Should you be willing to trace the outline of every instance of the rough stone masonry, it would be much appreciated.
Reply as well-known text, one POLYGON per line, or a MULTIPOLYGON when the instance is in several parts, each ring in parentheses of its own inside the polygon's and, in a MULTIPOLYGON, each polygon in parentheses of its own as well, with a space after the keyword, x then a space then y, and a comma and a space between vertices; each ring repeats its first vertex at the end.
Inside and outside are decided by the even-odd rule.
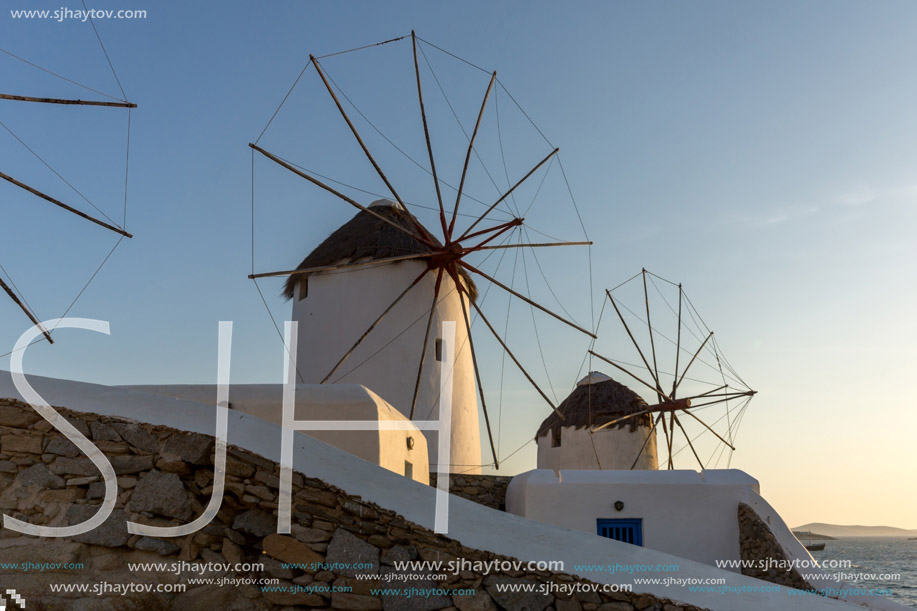
MULTIPOLYGON (((317 479, 294 474, 292 536, 275 534, 279 465, 244 450, 230 447, 227 459, 226 488, 221 510, 211 524, 194 534, 178 538, 158 538, 128 534, 124 520, 162 526, 183 524, 201 514, 211 495, 213 438, 166 428, 57 408, 59 412, 106 454, 118 475, 118 502, 110 519, 96 530, 74 538, 36 538, 0 528, 0 563, 59 564, 51 571, 0 570, 0 585, 23 593, 30 609, 116 610, 223 610, 236 611, 314 609, 366 610, 551 611, 702 611, 695 607, 642 594, 579 593, 563 599, 550 594, 498 592, 498 584, 588 582, 560 573, 505 571, 488 575, 468 571, 407 582, 384 583, 399 560, 512 560, 486 551, 471 549, 317 479), (202 577, 252 581, 242 585, 203 585, 193 583, 203 575, 171 570, 165 565, 131 572, 127 563, 166 563, 179 561, 217 564, 258 563, 258 570, 208 573, 202 577), (185 584, 186 590, 179 593, 135 595, 52 592, 48 584, 185 584), (375 590, 406 585, 435 589, 445 592, 434 596, 408 598, 375 590), (362 580, 350 569, 325 570, 324 564, 367 564, 374 579, 362 580), (271 587, 257 584, 259 579, 273 580, 271 587), (474 595, 455 594, 456 590, 474 590, 474 595), (295 585, 311 591, 293 592, 295 585)), ((56 526, 78 523, 94 513, 104 494, 104 483, 92 463, 27 405, 13 399, 0 399, 0 512, 36 524, 56 526)))

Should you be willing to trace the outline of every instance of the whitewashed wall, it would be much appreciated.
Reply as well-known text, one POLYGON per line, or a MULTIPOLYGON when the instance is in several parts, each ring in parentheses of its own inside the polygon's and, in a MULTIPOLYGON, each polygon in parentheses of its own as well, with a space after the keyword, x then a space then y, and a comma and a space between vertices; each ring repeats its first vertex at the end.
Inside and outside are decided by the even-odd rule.
MULTIPOLYGON (((411 478, 425 484, 429 483, 429 468, 427 444, 422 432, 415 427, 411 430, 345 431, 303 431, 303 433, 396 473, 406 475, 406 464, 410 463, 411 478), (408 438, 412 438, 413 448, 409 447, 408 438)), ((297 385, 294 413, 296 420, 407 421, 407 418, 373 392, 359 385, 340 384, 336 385, 297 385)), ((278 424, 282 424, 282 385, 230 385, 229 399, 232 409, 278 424)), ((209 385, 151 385, 124 387, 133 390, 210 405, 216 401, 216 387, 209 385)))
POLYGON ((610 427, 591 434, 589 428, 563 427, 561 431, 561 446, 552 448, 551 431, 537 439, 537 469, 568 470, 606 469, 629 470, 639 455, 635 469, 657 469, 658 462, 655 430, 652 434, 641 454, 641 450, 651 427, 638 426, 633 433, 628 426, 620 429, 610 427))
MULTIPOLYGON (((304 383, 319 383, 376 319, 426 267, 425 263, 407 261, 342 273, 322 273, 309 276, 307 298, 299 299, 299 285, 293 299, 293 320, 299 321, 298 368, 304 383)), ((372 390, 405 415, 409 417, 429 310, 432 304, 436 274, 431 272, 409 292, 383 319, 331 378, 334 383, 360 384, 372 390)), ((439 369, 434 357, 436 341, 443 321, 456 321, 451 454, 450 463, 454 472, 479 473, 482 462, 475 378, 459 296, 451 279, 444 275, 442 282, 441 299, 433 319, 414 417, 419 420, 438 419, 439 369)), ((436 432, 426 432, 432 468, 438 463, 436 432)))
POLYGON ((540 469, 517 475, 507 488, 506 511, 540 522, 596 534, 596 520, 600 518, 642 518, 644 547, 709 564, 719 560, 740 559, 737 515, 738 502, 745 502, 751 491, 758 491, 758 481, 740 470, 708 470, 702 473, 688 470, 644 471, 553 471, 540 469), (622 512, 613 508, 616 501, 625 503, 622 512))

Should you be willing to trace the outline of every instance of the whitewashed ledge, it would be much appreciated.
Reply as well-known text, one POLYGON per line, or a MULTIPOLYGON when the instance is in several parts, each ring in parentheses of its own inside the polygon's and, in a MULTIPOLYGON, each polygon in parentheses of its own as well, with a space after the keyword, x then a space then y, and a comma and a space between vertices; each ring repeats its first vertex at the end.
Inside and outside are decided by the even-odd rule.
MULTIPOLYGON (((542 524, 488 508, 455 496, 449 496, 450 522, 448 536, 469 547, 530 561, 547 560, 564 561, 565 571, 599 583, 628 584, 629 577, 601 572, 580 572, 573 570, 574 564, 678 564, 678 577, 724 578, 730 587, 747 590, 741 593, 691 592, 687 589, 657 585, 632 584, 634 592, 672 599, 715 611, 801 610, 812 611, 854 609, 864 606, 813 596, 798 596, 752 591, 771 584, 706 565, 584 533, 542 524)), ((294 446, 294 469, 403 515, 408 520, 432 529, 436 490, 385 470, 305 435, 296 435, 294 446)), ((29 381, 48 403, 75 411, 129 419, 212 436, 215 424, 215 410, 205 404, 168 398, 131 390, 86 383, 31 376, 29 381)), ((230 413, 228 442, 272 461, 279 461, 281 427, 253 416, 240 413, 230 413)), ((0 397, 22 399, 14 386, 9 372, 0 371, 0 397)), ((907 611, 906 607, 883 601, 882 609, 907 611)))

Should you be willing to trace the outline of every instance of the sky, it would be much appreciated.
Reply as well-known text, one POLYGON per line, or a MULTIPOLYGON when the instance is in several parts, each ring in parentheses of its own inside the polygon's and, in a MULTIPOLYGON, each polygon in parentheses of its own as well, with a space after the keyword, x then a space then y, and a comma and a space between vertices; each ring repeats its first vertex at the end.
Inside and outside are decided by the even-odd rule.
MULTIPOLYGON (((492 68, 501 82, 481 126, 480 163, 470 164, 468 193, 492 202, 495 183, 506 187, 557 145, 561 161, 519 190, 519 209, 532 204, 525 223, 555 238, 594 241, 592 248, 551 248, 539 253, 545 284, 530 259, 487 262, 500 278, 590 327, 602 310, 604 292, 644 268, 683 285, 731 363, 758 393, 743 417, 729 465, 759 478, 762 493, 792 526, 813 521, 917 528, 913 433, 917 426, 917 403, 905 393, 917 364, 917 245, 913 236, 917 214, 917 82, 913 77, 917 7, 906 2, 432 3, 203 2, 178 4, 105 0, 89 8, 147 10, 146 19, 94 20, 126 97, 132 101, 127 206, 124 199, 127 110, 1 102, 0 148, 4 171, 95 212, 12 137, 13 132, 134 238, 122 242, 68 314, 111 321, 111 336, 62 329, 55 345, 35 344, 26 357, 26 372, 109 384, 210 382, 215 377, 217 321, 234 320, 233 381, 280 381, 282 349, 274 324, 289 316, 279 280, 261 280, 264 301, 247 274, 291 267, 353 212, 249 150, 309 58, 418 32, 421 38, 486 69, 479 70, 425 44, 424 78, 438 165, 457 183, 466 141, 431 76, 436 73, 466 131, 471 129, 492 68)), ((43 320, 62 315, 118 238, 3 183, 1 265, 43 320)), ((367 142, 409 201, 436 205, 431 180, 408 157, 425 162, 409 39, 320 61, 358 109, 408 154, 402 156, 352 111, 367 142)), ((384 194, 384 187, 359 152, 310 67, 258 143, 312 170, 368 192, 384 194)), ((0 48, 105 93, 123 97, 89 22, 13 18, 8 9, 82 9, 79 3, 2 0, 0 48)), ((582 372, 589 338, 551 320, 533 317, 495 292, 489 307, 543 386, 561 400, 582 372)), ((550 410, 506 362, 495 343, 480 340, 488 395, 503 459, 521 446, 499 472, 509 474, 534 468, 533 432, 550 410)), ((103 98, 0 53, 2 92, 47 97, 103 98)), ((0 301, 0 353, 8 352, 29 323, 12 303, 0 301)), ((617 354, 613 318, 602 318, 596 350, 617 354)), ((376 197, 346 187, 364 202, 376 197)))

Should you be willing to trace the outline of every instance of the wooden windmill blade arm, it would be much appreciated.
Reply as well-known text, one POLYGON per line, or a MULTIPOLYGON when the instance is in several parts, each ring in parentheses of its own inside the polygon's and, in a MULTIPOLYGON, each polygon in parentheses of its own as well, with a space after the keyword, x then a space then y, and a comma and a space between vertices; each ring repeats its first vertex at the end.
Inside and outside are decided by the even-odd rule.
POLYGON ((653 368, 651 368, 640 346, 633 335, 614 299, 610 291, 606 290, 607 295, 612 304, 614 309, 630 339, 634 346, 637 350, 647 370, 653 378, 656 385, 654 389, 658 394, 670 401, 672 399, 662 391, 660 382, 653 368))
POLYGON ((522 225, 523 219, 512 218, 512 220, 466 235, 456 240, 456 242, 468 240, 474 237, 501 230, 508 226, 522 225))
POLYGON ((530 305, 546 313, 573 328, 593 338, 596 338, 595 334, 572 322, 555 313, 534 301, 526 297, 492 277, 464 261, 459 261, 459 264, 464 268, 488 280, 497 286, 508 292, 512 295, 524 301, 530 305))
POLYGON ((476 226, 486 217, 519 186, 524 182, 559 151, 559 148, 556 148, 543 159, 524 176, 518 181, 480 216, 462 235, 458 240, 460 241, 468 237, 474 227, 476 226))
POLYGON ((671 470, 674 467, 672 453, 672 438, 674 435, 674 429, 672 430, 672 434, 670 435, 668 426, 664 414, 659 414, 662 416, 661 421, 667 447, 667 468, 671 470))
POLYGON ((405 288, 399 296, 384 310, 334 366, 330 372, 321 380, 322 384, 326 383, 331 377, 375 328, 378 324, 405 296, 412 288, 418 284, 421 280, 430 270, 427 268, 419 275, 415 279, 409 286, 405 288))
POLYGON ((416 253, 418 254, 406 255, 369 260, 355 263, 321 266, 308 268, 251 274, 247 277, 250 279, 255 279, 271 277, 299 275, 317 273, 326 271, 347 270, 351 270, 369 266, 385 264, 402 261, 427 258, 431 257, 433 253, 416 253))
MULTIPOLYGON (((594 356, 625 373, 653 391, 654 392, 659 392, 657 386, 655 386, 646 382, 625 368, 605 357, 589 349, 588 353, 594 356)), ((663 397, 668 401, 673 402, 673 400, 667 395, 663 393, 663 397)))
POLYGON ((421 243, 432 248, 433 244, 427 239, 416 234, 399 224, 358 203, 354 200, 319 180, 302 171, 255 144, 249 143, 250 148, 260 153, 272 161, 334 195, 353 206, 361 210, 392 226, 421 243))
MULTIPOLYGON (((728 392, 717 394, 709 394, 714 391, 709 391, 706 393, 686 398, 688 399, 709 399, 713 398, 730 399, 754 395, 756 391, 742 391, 728 392)), ((698 407, 701 405, 708 405, 709 403, 705 404, 699 404, 693 407, 698 407)))
POLYGON ((742 397, 752 397, 757 393, 754 391, 748 391, 750 392, 739 393, 734 396, 719 398, 703 403, 699 403, 691 405, 690 409, 697 409, 730 401, 738 399, 742 397))
POLYGON ((675 385, 675 391, 679 385, 680 385, 691 366, 699 355, 708 342, 713 336, 712 330, 710 333, 698 349, 694 354, 675 385))
POLYGON ((653 376, 657 383, 657 385, 660 389, 658 396, 660 400, 662 396, 660 378, 658 370, 653 329, 651 322, 649 301, 645 267, 642 271, 646 313, 647 319, 647 325, 649 334, 652 358, 653 358, 653 376))
POLYGON ((1 178, 20 188, 65 210, 113 232, 131 239, 133 235, 120 228, 100 220, 85 213, 54 198, 0 171, 0 178, 1 178))
MULTIPOLYGON (((407 211, 407 206, 388 179, 372 155, 346 112, 328 80, 323 69, 315 57, 310 54, 310 59, 315 66, 316 70, 342 117, 348 126, 354 137, 360 146, 364 154, 397 202, 407 211)), ((426 230, 413 216, 409 214, 413 225, 419 234, 427 241, 430 236, 426 230)))
POLYGON ((703 462, 700 458, 695 449, 691 440, 686 431, 682 425, 680 421, 674 413, 672 413, 672 419, 675 424, 677 424, 680 429, 685 436, 687 443, 699 464, 702 471, 706 468, 703 462))
POLYGON ((419 103, 423 125, 427 149, 439 208, 439 215, 444 237, 448 235, 448 229, 443 201, 439 183, 428 125, 423 98, 422 86, 417 51, 417 39, 413 29, 411 34, 413 51, 413 55, 419 103))
POLYGON ((447 233, 447 239, 451 239, 455 224, 471 156, 473 151, 474 143, 480 127, 490 93, 493 87, 497 75, 496 71, 494 71, 488 84, 476 122, 473 132, 468 145, 462 173, 457 192, 456 201, 447 233))
POLYGON ((437 275, 432 302, 429 315, 427 321, 420 360, 411 404, 411 409, 409 418, 413 420, 415 412, 417 400, 424 362, 426 355, 432 322, 436 312, 436 306, 438 302, 444 270, 439 268, 437 275))
POLYGON ((586 246, 594 244, 590 241, 581 241, 579 242, 566 242, 544 243, 534 243, 512 244, 481 246, 472 247, 468 250, 475 250, 473 251, 486 250, 506 249, 519 248, 537 248, 563 246, 586 246))
POLYGON ((623 416, 612 420, 592 429, 591 432, 597 432, 616 424, 621 422, 627 420, 656 411, 655 409, 646 409, 623 416))
POLYGON ((640 457, 643 453, 647 445, 655 430, 660 419, 663 415, 661 412, 653 421, 649 432, 631 466, 629 470, 634 470, 640 457))
POLYGON ((108 107, 137 108, 136 104, 129 102, 112 102, 91 100, 69 99, 43 98, 0 93, 0 99, 28 102, 67 105, 78 105, 108 107))
POLYGON ((522 225, 524 220, 520 218, 516 218, 512 220, 497 226, 490 229, 491 235, 478 244, 477 245, 465 248, 463 252, 466 254, 480 250, 486 247, 487 244, 503 234, 507 231, 522 225))
POLYGON ((0 286, 7 294, 14 303, 23 311, 33 324, 39 328, 49 343, 53 344, 54 342, 50 334, 36 317, 32 313, 11 288, 0 277, 0 286))
POLYGON ((681 410, 696 420, 719 439, 723 443, 735 452, 735 448, 731 443, 727 441, 701 419, 697 416, 688 410, 681 410))
MULTIPOLYGON (((459 292, 459 296, 469 344, 473 366, 478 387, 479 394, 484 415, 486 428, 494 462, 495 469, 499 470, 499 463, 493 438, 491 426, 485 398, 472 335, 471 325, 464 299, 467 294, 455 270, 450 268, 449 273, 459 292)), ((470 295, 468 300, 471 301, 470 295)))
POLYGON ((470 301, 472 306, 495 338, 530 383, 538 392, 549 405, 562 422, 566 419, 563 415, 537 384, 527 371, 518 360, 488 320, 479 306, 474 301, 470 301))

